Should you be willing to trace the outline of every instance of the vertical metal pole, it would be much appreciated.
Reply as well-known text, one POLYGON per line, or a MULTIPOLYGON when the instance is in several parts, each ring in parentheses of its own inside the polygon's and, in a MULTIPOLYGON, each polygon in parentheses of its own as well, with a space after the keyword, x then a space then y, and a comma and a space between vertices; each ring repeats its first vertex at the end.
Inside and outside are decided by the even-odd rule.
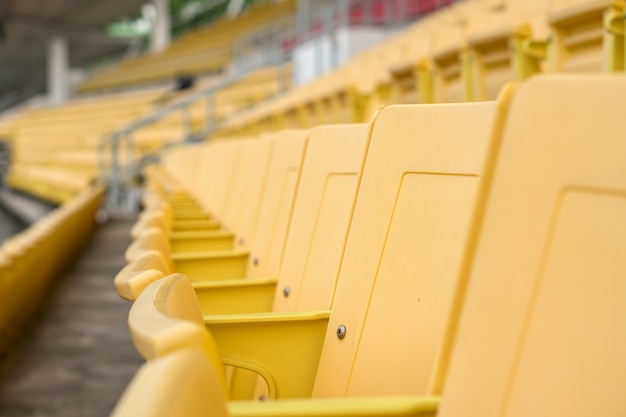
POLYGON ((209 134, 214 130, 215 121, 216 117, 215 112, 215 99, 214 94, 210 93, 212 94, 207 95, 207 99, 206 106, 207 104, 206 125, 206 133, 209 134))
POLYGON ((324 16, 323 16, 325 28, 325 34, 328 40, 329 44, 328 58, 329 60, 329 70, 333 71, 332 70, 337 67, 336 52, 337 46, 334 27, 334 9, 332 5, 329 6, 327 5, 324 10, 324 16))
POLYGON ((105 157, 104 153, 105 151, 105 138, 100 138, 98 142, 97 153, 97 168, 98 178, 102 179, 106 176, 106 172, 105 157))
POLYGON ((340 0, 339 5, 339 11, 340 19, 338 27, 335 32, 337 40, 336 55, 335 61, 339 67, 339 65, 343 64, 342 49, 341 43, 339 37, 342 32, 347 33, 350 25, 350 0, 340 0))
POLYGON ((132 132, 128 131, 125 136, 127 160, 126 161, 126 179, 124 183, 124 191, 123 195, 125 202, 126 210, 131 211, 133 210, 136 184, 135 180, 139 169, 137 160, 135 160, 134 143, 132 132))
POLYGON ((302 16, 302 21, 304 34, 303 39, 304 37, 304 41, 308 41, 311 38, 310 33, 310 7, 309 0, 302 0, 303 5, 302 16))
POLYGON ((126 143, 126 161, 127 183, 130 189, 133 185, 135 177, 137 170, 135 163, 134 154, 134 145, 132 133, 129 131, 125 137, 126 143))
POLYGON ((111 167, 110 190, 110 205, 114 208, 118 208, 119 204, 120 196, 120 168, 118 150, 119 152, 119 134, 115 134, 111 140, 111 167))
POLYGON ((192 128, 191 109, 190 110, 191 104, 187 103, 181 110, 182 121, 184 132, 185 137, 185 141, 187 141, 189 137, 190 137, 192 132, 192 128))

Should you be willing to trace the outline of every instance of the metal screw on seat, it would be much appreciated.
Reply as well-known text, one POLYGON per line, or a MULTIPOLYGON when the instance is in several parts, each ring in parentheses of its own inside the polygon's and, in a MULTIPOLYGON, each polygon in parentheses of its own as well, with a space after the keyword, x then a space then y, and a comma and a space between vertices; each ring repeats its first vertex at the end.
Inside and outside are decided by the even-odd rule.
POLYGON ((256 266, 259 264, 259 260, 258 257, 254 257, 253 260, 253 265, 256 266))
POLYGON ((244 242, 244 240, 245 239, 241 238, 238 240, 238 244, 239 246, 243 246, 244 242))
POLYGON ((290 294, 291 290, 289 286, 286 286, 283 290, 284 297, 288 297, 290 294))
POLYGON ((338 325, 337 331, 336 333, 339 340, 343 340, 344 339, 346 335, 346 330, 347 332, 345 325, 340 325, 339 327, 338 325))
POLYGON ((259 398, 259 401, 265 401, 266 399, 265 395, 261 395, 259 398))

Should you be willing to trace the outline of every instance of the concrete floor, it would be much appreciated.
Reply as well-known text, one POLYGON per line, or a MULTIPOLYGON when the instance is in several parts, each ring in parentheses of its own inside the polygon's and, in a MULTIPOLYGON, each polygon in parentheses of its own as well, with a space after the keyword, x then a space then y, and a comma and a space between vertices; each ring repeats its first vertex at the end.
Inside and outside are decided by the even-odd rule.
POLYGON ((25 229, 26 224, 20 222, 9 214, 0 206, 0 244, 5 240, 10 237, 16 234, 25 229))
POLYGON ((134 219, 116 219, 98 229, 92 241, 80 259, 53 293, 39 321, 22 343, 21 348, 4 365, 0 381, 0 417, 108 416, 117 400, 138 368, 143 362, 132 345, 126 323, 130 303, 119 298, 113 285, 113 277, 125 264, 123 252, 130 243, 129 231, 134 219))

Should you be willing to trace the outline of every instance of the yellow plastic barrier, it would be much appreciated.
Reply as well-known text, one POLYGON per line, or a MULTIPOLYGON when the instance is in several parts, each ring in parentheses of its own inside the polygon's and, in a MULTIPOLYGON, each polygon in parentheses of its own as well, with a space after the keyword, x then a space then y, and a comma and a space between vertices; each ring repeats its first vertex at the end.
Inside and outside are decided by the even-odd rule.
POLYGON ((95 225, 94 217, 103 195, 103 188, 95 188, 84 192, 48 215, 23 232, 5 241, 0 247, 0 290, 3 295, 0 311, 0 350, 10 349, 12 343, 20 332, 24 324, 31 318, 46 296, 49 288, 80 251, 88 240, 95 225))

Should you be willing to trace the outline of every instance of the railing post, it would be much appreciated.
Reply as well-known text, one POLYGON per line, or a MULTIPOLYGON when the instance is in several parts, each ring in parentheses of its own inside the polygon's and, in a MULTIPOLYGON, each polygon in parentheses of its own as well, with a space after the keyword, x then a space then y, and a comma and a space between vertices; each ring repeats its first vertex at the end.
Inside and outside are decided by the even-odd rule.
POLYGON ((130 203, 129 199, 130 193, 129 193, 134 186, 134 182, 138 171, 138 165, 136 160, 135 162, 135 157, 133 135, 132 131, 128 131, 125 137, 126 143, 126 170, 127 176, 126 185, 127 191, 126 195, 126 200, 130 203))
POLYGON ((207 108, 206 121, 206 134, 210 134, 214 128, 215 121, 216 117, 215 112, 215 98, 214 94, 207 94, 207 100, 206 104, 207 108))
POLYGON ((118 155, 119 147, 119 140, 121 133, 117 133, 112 136, 111 141, 111 174, 110 181, 109 204, 111 207, 115 208, 119 207, 121 190, 120 189, 120 172, 119 153, 118 155))
POLYGON ((191 136, 192 130, 191 105, 190 103, 186 103, 181 109, 182 120, 185 137, 188 138, 191 136))

